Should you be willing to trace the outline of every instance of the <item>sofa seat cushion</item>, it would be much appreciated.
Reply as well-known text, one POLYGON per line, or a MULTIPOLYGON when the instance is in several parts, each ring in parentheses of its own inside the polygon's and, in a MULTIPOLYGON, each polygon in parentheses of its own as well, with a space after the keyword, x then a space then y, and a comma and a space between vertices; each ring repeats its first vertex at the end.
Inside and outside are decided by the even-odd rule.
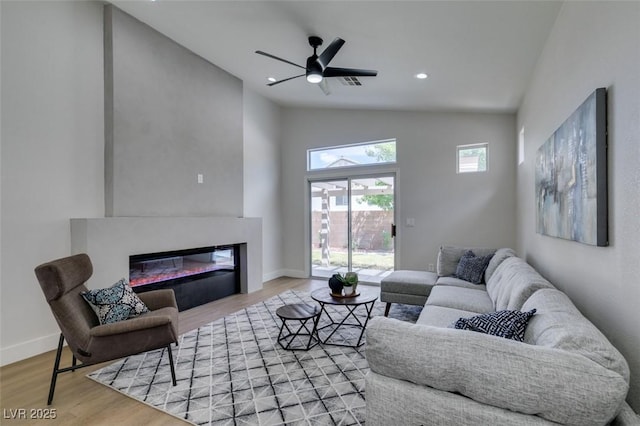
POLYGON ((438 277, 436 284, 438 286, 451 286, 469 288, 473 289, 486 291, 486 284, 476 284, 451 276, 445 277, 438 277))
POLYGON ((450 308, 477 313, 485 313, 494 312, 494 305, 487 292, 477 289, 467 288, 452 286, 435 286, 432 290, 430 295, 426 303, 427 308, 432 305, 450 308))
POLYGON ((624 378, 583 356, 563 350, 513 341, 490 335, 446 328, 412 324, 384 317, 373 317, 365 330, 367 346, 366 357, 371 371, 389 377, 407 381, 445 391, 459 393, 478 402, 521 413, 535 415, 560 424, 586 426, 607 424, 613 419, 623 404, 628 391, 628 384, 624 378))
POLYGON ((621 354, 595 326, 581 314, 565 293, 555 289, 544 289, 536 292, 524 303, 523 310, 537 308, 537 313, 530 321, 525 334, 525 342, 536 345, 559 349, 580 355, 593 361, 601 366, 618 374, 629 381, 629 370, 627 362, 621 354))
POLYGON ((494 304, 494 310, 522 310, 523 305, 528 298, 539 289, 546 288, 555 288, 532 267, 523 260, 517 257, 507 257, 496 269, 487 284, 487 291, 494 304))
POLYGON ((451 327, 455 322, 461 318, 469 318, 478 314, 476 312, 466 311, 452 308, 437 306, 428 306, 422 310, 416 324, 440 327, 451 327))

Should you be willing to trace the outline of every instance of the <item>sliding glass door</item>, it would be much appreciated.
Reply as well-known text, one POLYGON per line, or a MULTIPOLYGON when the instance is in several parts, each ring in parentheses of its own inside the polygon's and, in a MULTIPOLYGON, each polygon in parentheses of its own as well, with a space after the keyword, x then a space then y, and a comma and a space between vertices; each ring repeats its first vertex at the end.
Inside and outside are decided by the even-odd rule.
POLYGON ((379 283, 382 278, 392 272, 395 264, 394 233, 395 177, 391 174, 384 175, 352 176, 336 179, 310 181, 311 243, 311 275, 315 277, 327 278, 336 273, 354 271, 358 273, 360 281, 379 283))

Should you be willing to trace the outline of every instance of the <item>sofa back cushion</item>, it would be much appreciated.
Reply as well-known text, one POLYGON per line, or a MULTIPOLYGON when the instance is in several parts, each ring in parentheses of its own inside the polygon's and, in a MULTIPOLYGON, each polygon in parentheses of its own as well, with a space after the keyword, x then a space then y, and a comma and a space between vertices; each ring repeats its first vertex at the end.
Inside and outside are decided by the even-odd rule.
POLYGON ((495 254, 496 249, 483 247, 468 247, 446 246, 441 246, 437 258, 437 272, 438 276, 453 276, 455 273, 459 262, 464 253, 470 250, 478 257, 495 254))
POLYGON ((500 264, 507 258, 516 256, 516 252, 510 248, 499 248, 495 253, 491 259, 485 271, 485 282, 488 282, 495 271, 500 264))
POLYGON ((536 291, 543 288, 555 288, 532 267, 519 257, 511 257, 505 258, 495 270, 487 284, 487 291, 494 304, 496 311, 501 310, 522 310, 523 305, 528 298, 536 291))
POLYGON ((581 314, 565 293, 555 289, 543 289, 533 294, 523 305, 523 310, 537 309, 536 315, 530 320, 525 333, 525 343, 568 351, 585 357, 607 369, 615 372, 629 382, 629 369, 626 361, 620 353, 596 327, 581 314))

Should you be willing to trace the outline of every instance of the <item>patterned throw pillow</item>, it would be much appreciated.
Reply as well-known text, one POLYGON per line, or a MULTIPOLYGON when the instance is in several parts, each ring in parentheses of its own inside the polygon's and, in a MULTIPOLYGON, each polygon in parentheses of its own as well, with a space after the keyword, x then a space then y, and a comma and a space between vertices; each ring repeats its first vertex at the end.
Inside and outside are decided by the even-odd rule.
POLYGON ((480 315, 469 318, 461 318, 456 321, 453 328, 479 332, 523 342, 525 333, 528 322, 532 316, 536 313, 536 309, 533 309, 527 312, 503 310, 487 314, 480 315))
POLYGON ((480 284, 483 282, 485 270, 486 270, 493 255, 490 255, 478 257, 470 250, 463 254, 457 266, 454 276, 456 277, 475 284, 480 284))
POLYGON ((105 289, 91 290, 81 293, 82 297, 87 301, 98 317, 100 324, 104 324, 113 323, 138 316, 143 313, 149 312, 149 310, 139 297, 133 291, 124 278, 111 287, 105 289))

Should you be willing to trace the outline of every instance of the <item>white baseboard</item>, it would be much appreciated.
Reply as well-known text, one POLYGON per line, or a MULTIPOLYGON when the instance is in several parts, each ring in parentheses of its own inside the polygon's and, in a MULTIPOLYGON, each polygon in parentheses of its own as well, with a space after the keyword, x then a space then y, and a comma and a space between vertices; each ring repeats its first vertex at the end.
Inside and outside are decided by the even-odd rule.
POLYGON ((29 358, 57 348, 60 333, 55 333, 53 334, 34 339, 4 348, 0 349, 0 365, 3 366, 29 358))
POLYGON ((263 274, 263 283, 280 277, 285 276, 285 274, 284 270, 277 270, 275 271, 263 274))
POLYGON ((284 276, 294 278, 303 278, 301 279, 309 278, 308 274, 307 274, 302 270, 284 269, 281 276, 284 276))
POLYGON ((300 278, 304 279, 305 278, 309 278, 307 274, 302 270, 284 269, 280 269, 263 275, 263 283, 277 278, 283 277, 300 278))

